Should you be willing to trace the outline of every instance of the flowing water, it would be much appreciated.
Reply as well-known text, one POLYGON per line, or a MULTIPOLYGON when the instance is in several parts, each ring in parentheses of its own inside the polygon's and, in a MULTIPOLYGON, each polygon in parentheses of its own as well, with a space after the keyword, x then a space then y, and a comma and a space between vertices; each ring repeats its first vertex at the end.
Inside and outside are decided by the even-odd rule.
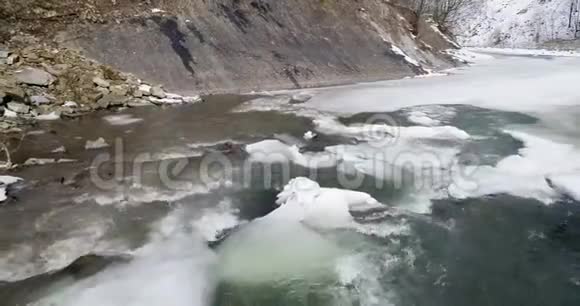
POLYGON ((580 297, 580 93, 577 89, 579 59, 506 57, 453 71, 449 76, 405 80, 312 90, 313 99, 302 105, 289 104, 286 95, 252 97, 218 96, 200 104, 159 109, 147 107, 94 115, 71 121, 43 123, 28 132, 13 159, 22 164, 29 158, 67 158, 73 162, 20 167, 8 173, 24 180, 8 187, 8 198, 0 207, 0 300, 2 305, 74 306, 167 305, 178 306, 333 305, 579 305, 580 297), (102 137, 110 146, 86 151, 85 144, 102 137), (302 137, 311 130, 317 137, 302 137), (67 152, 52 152, 63 145, 67 152))

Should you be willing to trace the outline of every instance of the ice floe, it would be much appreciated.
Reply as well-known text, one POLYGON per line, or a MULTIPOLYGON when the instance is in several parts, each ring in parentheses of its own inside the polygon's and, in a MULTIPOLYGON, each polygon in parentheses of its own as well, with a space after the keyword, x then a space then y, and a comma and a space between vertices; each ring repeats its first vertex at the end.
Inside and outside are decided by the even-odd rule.
POLYGON ((9 186, 22 180, 22 179, 17 177, 11 176, 4 175, 0 176, 0 203, 5 201, 7 198, 7 190, 6 190, 9 186))

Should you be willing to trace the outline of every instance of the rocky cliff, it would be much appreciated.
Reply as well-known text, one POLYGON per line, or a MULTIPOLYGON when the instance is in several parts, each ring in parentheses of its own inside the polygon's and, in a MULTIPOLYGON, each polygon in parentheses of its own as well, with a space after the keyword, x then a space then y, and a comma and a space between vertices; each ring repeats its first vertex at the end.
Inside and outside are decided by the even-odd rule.
POLYGON ((90 57, 176 91, 212 93, 295 88, 394 78, 423 73, 430 69, 445 68, 453 64, 441 50, 453 47, 444 43, 430 27, 418 27, 420 23, 412 12, 388 1, 378 0, 214 0, 148 1, 126 0, 110 0, 14 1, 4 0, 4 17, 39 32, 49 30, 59 44, 79 49, 90 57))

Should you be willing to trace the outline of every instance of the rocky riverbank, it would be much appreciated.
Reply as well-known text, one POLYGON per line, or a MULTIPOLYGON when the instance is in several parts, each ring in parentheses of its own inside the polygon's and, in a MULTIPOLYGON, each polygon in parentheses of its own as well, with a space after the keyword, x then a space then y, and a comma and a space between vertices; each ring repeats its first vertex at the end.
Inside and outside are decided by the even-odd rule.
POLYGON ((90 60, 77 51, 48 44, 33 36, 23 34, 14 36, 5 44, 0 46, 0 133, 15 132, 21 131, 23 126, 30 125, 39 120, 53 120, 80 116, 98 110, 114 108, 191 103, 202 101, 199 97, 185 97, 167 92, 160 86, 146 83, 131 74, 121 72, 112 67, 90 60))

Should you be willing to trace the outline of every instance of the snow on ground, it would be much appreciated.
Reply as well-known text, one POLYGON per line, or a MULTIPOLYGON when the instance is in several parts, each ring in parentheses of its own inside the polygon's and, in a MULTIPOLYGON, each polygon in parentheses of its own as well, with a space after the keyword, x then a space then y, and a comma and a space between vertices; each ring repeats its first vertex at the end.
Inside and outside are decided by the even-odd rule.
POLYGON ((556 39, 573 39, 573 32, 568 28, 571 0, 552 0, 548 1, 538 0, 485 0, 476 2, 463 10, 455 23, 454 32, 460 44, 467 46, 477 46, 481 47, 494 46, 514 48, 534 47, 543 42, 556 39))
POLYGON ((391 47, 391 51, 398 55, 402 56, 405 60, 407 62, 412 65, 416 67, 421 67, 420 63, 416 60, 410 57, 398 47, 392 44, 391 47))
POLYGON ((502 55, 507 55, 530 56, 545 56, 568 57, 580 57, 580 51, 559 51, 555 50, 535 49, 527 49, 505 48, 479 47, 471 47, 466 49, 469 51, 483 53, 502 55))

